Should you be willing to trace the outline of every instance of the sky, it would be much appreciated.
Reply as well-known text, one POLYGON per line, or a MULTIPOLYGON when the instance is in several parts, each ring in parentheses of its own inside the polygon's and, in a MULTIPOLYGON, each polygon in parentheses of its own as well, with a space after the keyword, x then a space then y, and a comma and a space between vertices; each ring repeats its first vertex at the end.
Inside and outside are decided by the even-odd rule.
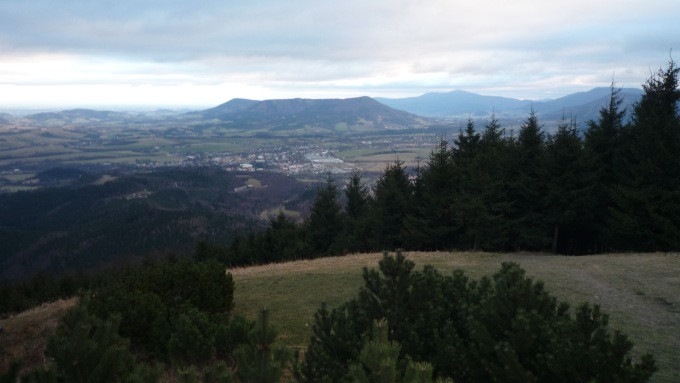
POLYGON ((426 93, 462 90, 482 94, 535 100, 558 97, 603 86, 638 87, 672 58, 680 58, 680 0, 429 0, 411 1, 389 0, 237 0, 0 0, 0 107, 185 106, 215 106, 233 98, 266 99, 289 98, 410 97, 426 93))

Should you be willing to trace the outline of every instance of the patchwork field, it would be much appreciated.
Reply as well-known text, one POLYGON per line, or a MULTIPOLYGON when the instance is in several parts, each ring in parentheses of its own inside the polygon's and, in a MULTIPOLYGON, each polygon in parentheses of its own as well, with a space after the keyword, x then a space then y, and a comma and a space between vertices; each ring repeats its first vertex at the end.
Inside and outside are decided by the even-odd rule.
POLYGON ((388 151, 384 149, 362 149, 342 151, 337 153, 338 157, 342 158, 347 162, 351 162, 366 172, 383 172, 388 164, 394 163, 395 160, 403 161, 404 165, 410 168, 414 168, 418 166, 419 160, 423 166, 425 161, 429 156, 432 150, 432 146, 418 147, 388 151))

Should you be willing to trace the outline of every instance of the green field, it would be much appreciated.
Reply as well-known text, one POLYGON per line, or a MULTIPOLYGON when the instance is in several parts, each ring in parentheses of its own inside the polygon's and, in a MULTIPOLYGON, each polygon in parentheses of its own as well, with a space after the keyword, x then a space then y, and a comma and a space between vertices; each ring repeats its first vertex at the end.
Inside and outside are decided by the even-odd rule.
POLYGON ((399 149, 377 148, 358 148, 345 150, 337 152, 336 155, 340 158, 359 167, 364 171, 369 172, 383 172, 386 166, 396 160, 402 161, 404 165, 410 168, 415 168, 419 162, 423 165, 425 159, 427 159, 433 148, 429 147, 418 147, 399 149))
MULTIPOLYGON (((655 357, 659 368, 651 382, 680 382, 680 254, 616 254, 574 257, 528 254, 441 253, 406 253, 420 267, 426 264, 435 265, 443 274, 459 268, 475 279, 498 271, 502 262, 512 261, 520 264, 531 278, 544 281, 548 290, 560 299, 575 305, 586 301, 600 305, 610 316, 610 328, 624 331, 636 345, 635 353, 651 352, 655 357)), ((271 312, 273 322, 278 329, 282 343, 297 348, 303 348, 310 336, 314 313, 324 301, 332 308, 355 296, 362 283, 361 267, 376 267, 382 254, 364 254, 294 262, 230 270, 236 282, 235 311, 254 319, 260 307, 267 307, 271 312)))

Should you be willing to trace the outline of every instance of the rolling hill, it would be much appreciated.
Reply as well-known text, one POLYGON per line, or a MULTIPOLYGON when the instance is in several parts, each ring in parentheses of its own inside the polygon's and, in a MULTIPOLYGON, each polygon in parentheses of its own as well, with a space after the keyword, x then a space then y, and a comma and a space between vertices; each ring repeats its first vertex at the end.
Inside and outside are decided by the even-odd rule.
POLYGON ((25 117, 32 122, 46 124, 50 123, 55 124, 71 124, 76 123, 99 122, 124 121, 132 118, 129 114, 120 112, 106 111, 87 109, 73 109, 56 112, 45 112, 28 115, 25 117))
POLYGON ((198 112, 191 113, 191 116, 206 120, 218 120, 229 127, 251 130, 257 129, 275 132, 280 131, 292 132, 297 131, 321 131, 349 133, 353 132, 392 129, 407 129, 423 127, 430 122, 426 119, 404 111, 391 108, 369 97, 359 97, 344 99, 286 99, 258 101, 242 99, 234 99, 219 106, 198 112))

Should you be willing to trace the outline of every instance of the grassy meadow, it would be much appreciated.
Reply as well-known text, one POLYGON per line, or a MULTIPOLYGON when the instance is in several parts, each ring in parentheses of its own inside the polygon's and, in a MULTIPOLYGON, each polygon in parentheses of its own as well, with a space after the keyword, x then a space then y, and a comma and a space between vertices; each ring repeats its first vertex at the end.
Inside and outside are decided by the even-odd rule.
MULTIPOLYGON (((634 354, 649 352, 655 356, 659 369, 650 382, 661 383, 680 382, 680 254, 613 254, 573 257, 523 253, 502 254, 449 252, 418 253, 405 253, 409 259, 415 262, 417 270, 430 263, 444 273, 460 268, 470 277, 474 279, 497 272, 502 262, 512 261, 520 264, 531 278, 544 281, 546 287, 555 296, 574 305, 587 301, 598 304, 610 315, 610 329, 623 331, 635 344, 634 354)), ((270 311, 273 325, 277 328, 281 345, 303 350, 309 338, 314 313, 324 301, 331 309, 354 297, 363 283, 361 273, 363 267, 376 268, 383 254, 372 253, 231 269, 236 284, 235 301, 235 312, 255 320, 260 307, 267 307, 270 311)), ((55 330, 59 318, 67 308, 75 304, 75 299, 46 304, 0 321, 5 330, 0 335, 0 371, 12 357, 24 359, 29 366, 42 365, 45 361, 42 353, 48 336, 55 330)))
MULTIPOLYGON (((574 257, 533 254, 516 254, 458 253, 437 252, 433 253, 407 253, 407 257, 416 263, 418 269, 427 264, 435 265, 443 274, 459 268, 474 279, 497 272, 502 262, 512 261, 520 264, 531 278, 544 281, 546 288, 560 300, 568 302, 573 306, 586 301, 600 305, 610 316, 610 329, 623 331, 635 344, 634 353, 650 352, 655 356, 659 370, 653 377, 652 382, 680 382, 680 254, 614 254, 574 257)), ((355 296, 362 283, 361 268, 375 268, 383 254, 361 254, 235 269, 230 270, 236 282, 235 311, 254 319, 260 307, 267 307, 271 311, 272 323, 277 327, 282 344, 302 349, 310 336, 314 313, 324 301, 331 308, 355 296)))

